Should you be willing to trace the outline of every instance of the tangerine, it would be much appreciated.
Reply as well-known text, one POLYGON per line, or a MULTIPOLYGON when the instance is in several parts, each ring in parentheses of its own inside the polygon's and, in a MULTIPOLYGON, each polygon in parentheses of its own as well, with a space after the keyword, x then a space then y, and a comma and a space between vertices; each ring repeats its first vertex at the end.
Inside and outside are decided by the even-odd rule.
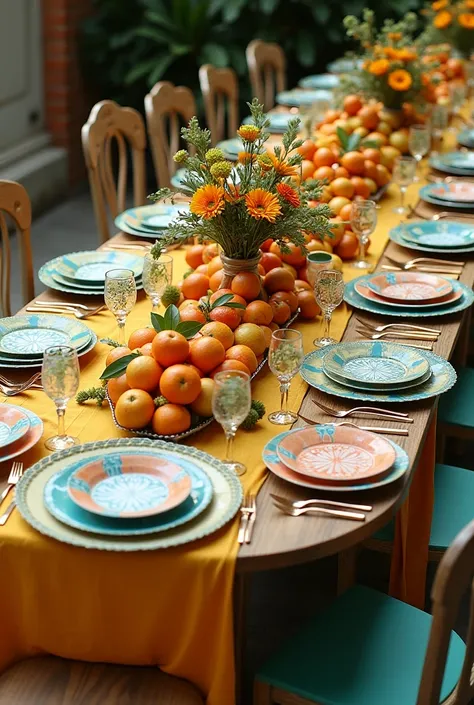
POLYGON ((289 307, 292 314, 297 310, 298 306, 298 301, 296 293, 293 291, 278 291, 273 294, 270 298, 270 306, 272 301, 284 301, 289 307))
POLYGON ((284 263, 290 264, 292 266, 297 268, 303 266, 306 260, 306 257, 302 250, 300 246, 296 245, 289 241, 286 245, 290 252, 282 253, 281 257, 284 263))
POLYGON ((218 255, 213 258, 207 263, 207 275, 210 277, 216 272, 222 269, 223 268, 223 264, 221 259, 219 255, 218 255))
POLYGON ((336 253, 342 260, 346 260, 351 259, 356 256, 359 247, 358 240, 356 235, 350 231, 346 230, 340 242, 336 248, 336 253))
POLYGON ((305 319, 313 319, 322 311, 317 303, 314 295, 312 291, 306 290, 302 290, 298 292, 298 302, 300 310, 300 316, 305 319))
POLYGON ((213 415, 212 406, 212 398, 214 386, 214 381, 208 377, 201 380, 201 392, 195 401, 191 403, 191 408, 199 417, 209 417, 213 415))
POLYGON ((194 365, 188 362, 185 363, 185 365, 190 367, 191 368, 196 371, 200 378, 203 378, 204 376, 203 372, 198 368, 194 365))
POLYGON ((375 148, 365 148, 362 152, 363 155, 365 160, 369 160, 376 164, 381 162, 381 151, 375 148))
POLYGON ((378 113, 377 109, 373 106, 363 106, 359 111, 358 115, 362 122, 362 126, 369 130, 373 130, 377 127, 379 120, 378 113))
POLYGON ((272 322, 273 316, 273 312, 270 305, 263 301, 254 301, 249 303, 244 313, 243 320, 244 323, 252 323, 260 325, 266 325, 272 322))
POLYGON ((352 94, 348 95, 344 98, 343 105, 345 112, 350 116, 355 116, 363 106, 361 99, 356 95, 352 94))
POLYGON ((359 152, 354 151, 350 151, 345 153, 341 158, 341 162, 342 166, 346 168, 351 175, 362 175, 364 172, 364 159, 363 155, 359 152))
POLYGON ((282 262, 281 258, 277 255, 271 252, 264 252, 261 257, 260 262, 264 269, 266 274, 272 269, 282 266, 282 262))
POLYGON ((222 284, 223 276, 224 276, 222 270, 223 269, 219 269, 210 276, 209 281, 209 287, 213 292, 218 290, 222 284))
POLYGON ((206 318, 201 310, 193 306, 189 306, 180 310, 180 319, 182 322, 189 321, 204 323, 206 322, 206 318))
POLYGON ((134 331, 130 336, 128 342, 128 347, 131 351, 153 341, 156 334, 156 331, 152 328, 142 328, 134 331))
POLYGON ((348 170, 343 166, 338 166, 333 170, 334 172, 334 178, 339 178, 343 177, 348 178, 350 175, 348 170))
POLYGON ((377 163, 373 162, 372 160, 366 159, 364 161, 364 176, 371 179, 375 180, 377 176, 377 163))
POLYGON ((368 185, 364 180, 364 179, 359 176, 351 177, 351 181, 354 186, 355 194, 363 198, 363 199, 367 199, 370 195, 370 189, 368 185))
POLYGON ((322 166, 317 168, 312 177, 319 180, 326 180, 331 182, 335 177, 334 169, 330 166, 322 166))
POLYGON ((242 344, 238 344, 233 346, 226 351, 226 359, 231 360, 237 360, 245 365, 252 375, 256 370, 258 365, 256 354, 247 346, 242 344))
POLYGON ((207 264, 200 264, 194 271, 194 273, 204 274, 204 275, 208 276, 208 268, 207 264))
MULTIPOLYGON (((224 295, 229 294, 233 295, 233 299, 229 299, 229 303, 238 303, 245 307, 247 304, 246 300, 241 296, 237 295, 230 289, 223 289, 218 290, 211 295, 209 300, 211 304, 214 304, 220 297, 224 295)), ((234 309, 237 310, 243 317, 243 309, 234 309)))
POLYGON ((233 345, 234 341, 234 335, 231 328, 223 322, 217 321, 211 321, 203 326, 200 331, 201 335, 215 338, 221 342, 225 349, 227 349, 233 345))
POLYGON ((259 296, 261 289, 261 281, 259 275, 248 271, 240 272, 234 276, 231 285, 232 292, 242 297, 247 301, 251 301, 255 299, 259 296))
POLYGON ((312 288, 310 284, 306 281, 301 279, 297 279, 295 282, 295 292, 298 293, 301 291, 307 290, 312 291, 312 288))
POLYGON ((241 323, 243 310, 236 309, 228 306, 222 305, 224 306, 219 306, 212 309, 209 315, 211 321, 220 322, 233 330, 241 323))
POLYGON ((239 370, 245 372, 250 375, 250 371, 248 367, 242 362, 236 359, 226 359, 223 363, 214 369, 210 374, 212 379, 218 373, 222 371, 231 370, 239 370))
POLYGON ((201 389, 201 379, 197 371, 189 365, 177 364, 165 369, 160 380, 160 392, 169 402, 177 404, 191 404, 198 396, 201 389))
POLYGON ((152 354, 152 344, 153 343, 149 342, 137 349, 143 355, 147 355, 151 356, 152 354))
POLYGON ((313 161, 307 159, 303 159, 300 166, 301 172, 301 179, 304 181, 308 179, 313 178, 315 167, 313 161))
POLYGON ((156 389, 158 385, 163 372, 161 365, 151 356, 139 356, 131 361, 126 368, 126 377, 129 388, 140 389, 150 392, 156 389))
POLYGON ((206 246, 198 244, 192 246, 187 249, 185 257, 186 262, 192 269, 196 269, 196 268, 204 263, 203 258, 203 253, 206 246))
POLYGON ((262 355, 267 346, 265 336, 259 325, 252 323, 243 323, 234 331, 235 341, 235 345, 245 345, 251 349, 255 354, 257 356, 262 355))
POLYGON ((189 361, 205 373, 210 371, 223 362, 226 356, 226 351, 221 341, 216 338, 210 337, 200 337, 191 341, 190 348, 189 361))
POLYGON ((313 163, 316 168, 324 166, 331 166, 335 162, 335 158, 334 154, 332 150, 326 147, 321 147, 316 150, 313 159, 313 163))
POLYGON ((332 190, 335 196, 342 196, 351 199, 354 193, 354 186, 350 179, 345 177, 340 177, 335 179, 332 183, 332 190))
POLYGON ((127 355, 131 354, 132 351, 127 347, 123 346, 119 346, 121 347, 116 347, 111 350, 108 354, 106 358, 106 366, 110 365, 113 362, 127 355))
POLYGON ((141 389, 129 389, 120 396, 115 407, 115 414, 118 424, 129 429, 138 429, 146 427, 151 421, 155 412, 155 407, 153 399, 148 392, 141 389))
POLYGON ((273 240, 272 238, 268 238, 268 239, 264 241, 260 247, 260 248, 262 252, 266 252, 269 251, 270 247, 273 242, 273 240))
POLYGON ((205 296, 209 288, 209 277, 202 273, 198 273, 194 272, 183 280, 182 291, 185 298, 194 299, 198 300, 201 296, 205 296))
POLYGON ((182 363, 188 358, 190 346, 186 338, 178 332, 173 330, 163 330, 157 334, 152 344, 152 352, 153 356, 158 363, 164 367, 168 367, 174 364, 182 363))
POLYGON ((107 383, 107 390, 110 398, 114 405, 116 404, 120 396, 126 391, 131 388, 127 382, 126 373, 124 373, 118 377, 110 379, 107 383))
POLYGON ((295 278, 290 271, 283 267, 278 267, 267 273, 264 280, 264 286, 267 292, 271 294, 280 291, 293 291, 295 278))
POLYGON ((160 435, 171 435, 185 432, 191 427, 191 416, 187 408, 178 404, 168 403, 156 409, 152 419, 152 427, 154 432, 160 435))
POLYGON ((309 139, 304 140, 303 144, 299 147, 298 147, 297 151, 302 155, 303 159, 312 160, 316 149, 316 145, 312 139, 308 138, 309 139))
MULTIPOLYGON (((345 225, 342 221, 341 215, 334 218, 335 219, 330 219, 331 227, 331 232, 333 233, 333 237, 329 241, 332 247, 336 246, 342 238, 345 229, 345 225)), ((348 208, 345 205, 344 208, 348 208)))
POLYGON ((205 246, 202 255, 202 259, 203 263, 207 264, 211 262, 219 253, 219 249, 217 243, 212 243, 205 246))
POLYGON ((269 302, 273 310, 273 321, 278 324, 283 324, 289 319, 291 315, 291 311, 289 306, 285 301, 274 300, 269 302))
POLYGON ((350 200, 346 197, 340 196, 336 196, 330 200, 328 204, 331 210, 335 216, 339 214, 344 205, 350 204, 350 200))
POLYGON ((374 179, 377 185, 380 187, 384 186, 389 183, 391 179, 391 175, 387 168, 381 164, 377 164, 376 167, 377 173, 377 177, 374 179))
MULTIPOLYGON (((338 217, 341 221, 350 221, 351 215, 352 203, 350 203, 343 206, 340 211, 339 214, 334 220, 338 221, 338 217)), ((357 177, 352 177, 355 178, 357 177)))
POLYGON ((271 343, 272 335, 272 329, 267 326, 261 325, 258 327, 260 327, 265 336, 266 348, 269 348, 271 343))

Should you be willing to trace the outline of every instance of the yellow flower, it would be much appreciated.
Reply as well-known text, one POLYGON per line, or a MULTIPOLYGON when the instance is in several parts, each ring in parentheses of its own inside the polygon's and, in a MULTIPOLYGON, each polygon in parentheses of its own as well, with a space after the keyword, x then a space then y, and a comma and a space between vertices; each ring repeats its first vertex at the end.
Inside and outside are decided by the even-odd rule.
POLYGON ((296 190, 289 185, 284 183, 279 183, 276 187, 279 194, 284 200, 295 208, 300 206, 300 199, 298 194, 296 190))
POLYGON ((286 162, 281 160, 270 152, 269 156, 272 162, 273 167, 278 175, 283 176, 292 176, 297 174, 299 170, 298 165, 290 165, 286 162))
POLYGON ((247 125, 243 125, 236 131, 242 139, 248 142, 254 142, 260 135, 260 129, 254 125, 251 124, 247 125))
POLYGON ((397 59, 397 51, 395 48, 391 47, 384 47, 383 52, 388 59, 393 59, 391 60, 397 59))
POLYGON ((436 15, 433 22, 434 26, 438 29, 444 29, 450 25, 452 21, 452 16, 450 12, 443 10, 436 15))
POLYGON ((390 66, 390 62, 386 59, 379 59, 369 63, 368 70, 371 74, 378 76, 385 75, 388 71, 390 66))
POLYGON ((223 179, 228 178, 233 168, 232 162, 223 160, 225 161, 220 161, 213 164, 210 169, 211 174, 214 178, 219 179, 223 179))
POLYGON ((206 185, 197 189, 192 198, 190 205, 191 212, 207 220, 213 218, 223 211, 225 205, 224 194, 224 188, 211 185, 206 185))
POLYGON ((474 10, 474 0, 465 0, 465 7, 472 10, 473 8, 474 10))
POLYGON ((211 165, 217 162, 225 159, 225 156, 221 149, 217 148, 211 148, 206 152, 205 157, 207 164, 211 165))
POLYGON ((267 153, 258 156, 257 159, 258 163, 263 171, 268 171, 272 168, 273 164, 272 161, 267 153))
POLYGON ((238 162, 244 165, 250 163, 254 162, 256 159, 256 155, 249 152, 242 151, 238 153, 238 162))
POLYGON ((248 212, 254 219, 264 219, 271 223, 275 222, 277 216, 281 214, 281 207, 276 196, 263 189, 253 189, 245 196, 245 200, 248 212))
POLYGON ((416 52, 405 47, 401 49, 397 50, 397 59, 404 62, 408 62, 413 61, 417 58, 417 54, 416 52))
POLYGON ((474 14, 470 13, 463 13, 458 16, 458 21, 461 26, 468 29, 474 29, 474 14))
POLYGON ((432 3, 432 8, 436 13, 449 5, 449 0, 436 0, 436 1, 432 3))
POLYGON ((390 87, 394 90, 399 91, 406 91, 411 87, 412 83, 412 78, 409 72, 403 69, 399 69, 391 72, 388 78, 388 83, 390 87))

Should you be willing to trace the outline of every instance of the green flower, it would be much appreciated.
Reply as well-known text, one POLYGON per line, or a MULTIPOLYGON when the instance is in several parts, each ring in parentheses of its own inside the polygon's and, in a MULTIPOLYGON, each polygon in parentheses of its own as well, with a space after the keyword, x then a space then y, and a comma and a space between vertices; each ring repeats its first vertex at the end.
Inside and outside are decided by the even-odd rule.
POLYGON ((216 179, 226 179, 230 174, 232 170, 233 166, 231 162, 227 161, 218 161, 213 164, 210 169, 211 175, 216 179))
POLYGON ((209 165, 213 165, 217 162, 226 160, 224 154, 221 149, 215 148, 211 148, 205 153, 205 157, 206 161, 209 165))
POLYGON ((271 159, 268 154, 265 153, 258 156, 257 159, 258 163, 263 171, 267 171, 273 167, 273 163, 271 159))
POLYGON ((175 153, 173 159, 177 164, 182 164, 186 162, 189 156, 188 150, 182 149, 175 153))

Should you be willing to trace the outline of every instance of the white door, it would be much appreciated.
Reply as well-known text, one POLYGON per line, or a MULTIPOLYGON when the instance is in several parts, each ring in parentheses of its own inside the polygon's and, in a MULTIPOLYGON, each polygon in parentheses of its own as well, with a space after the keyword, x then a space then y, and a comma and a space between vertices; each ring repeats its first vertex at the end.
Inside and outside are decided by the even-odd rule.
POLYGON ((0 0, 0 152, 16 145, 40 132, 43 126, 43 89, 42 80, 43 68, 41 44, 41 0, 0 0))

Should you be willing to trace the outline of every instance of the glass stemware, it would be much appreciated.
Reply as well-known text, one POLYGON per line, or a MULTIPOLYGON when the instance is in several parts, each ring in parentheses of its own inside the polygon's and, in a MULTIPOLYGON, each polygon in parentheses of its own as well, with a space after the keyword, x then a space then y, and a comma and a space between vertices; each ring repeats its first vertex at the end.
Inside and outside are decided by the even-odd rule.
POLYGON ((293 424, 298 418, 297 414, 288 410, 288 396, 291 380, 296 375, 300 369, 304 355, 302 335, 299 331, 292 329, 283 329, 272 332, 268 361, 269 367, 272 372, 277 378, 280 384, 280 393, 281 397, 280 410, 270 413, 268 417, 269 421, 275 424, 280 425, 293 424))
MULTIPOLYGON (((415 159, 417 163, 417 168, 421 163, 423 157, 427 155, 430 149, 431 143, 431 134, 429 128, 425 125, 419 124, 421 125, 412 125, 409 130, 409 147, 410 153, 415 159)), ((420 181, 420 176, 415 175, 415 181, 420 181)))
POLYGON ((450 83, 450 92, 451 104, 452 112, 454 116, 459 116, 467 95, 467 85, 463 82, 454 81, 450 83))
POLYGON ((332 312, 339 306, 343 299, 344 291, 344 283, 342 273, 337 270, 323 270, 317 273, 314 289, 315 297, 324 315, 325 327, 325 332, 323 337, 314 340, 313 343, 316 347, 322 347, 336 343, 337 341, 330 337, 330 327, 332 312))
POLYGON ((65 411, 69 400, 74 397, 78 389, 80 376, 80 369, 76 350, 67 346, 54 346, 48 348, 44 351, 42 369, 42 380, 43 388, 48 397, 53 400, 56 406, 58 421, 58 434, 46 440, 45 445, 49 450, 57 451, 69 448, 79 443, 79 439, 65 434, 65 411))
POLYGON ((214 376, 214 384, 212 400, 212 408, 214 417, 223 428, 226 439, 226 449, 225 458, 223 462, 239 476, 246 472, 246 466, 242 463, 233 460, 233 441, 238 428, 248 415, 251 407, 251 397, 250 376, 245 372, 238 370, 226 370, 218 373, 214 376))
POLYGON ((106 272, 105 279, 105 293, 104 297, 107 308, 113 313, 117 320, 118 326, 118 341, 120 345, 125 345, 125 324, 126 318, 133 308, 136 302, 137 295, 136 284, 133 271, 128 269, 114 269, 106 272))
POLYGON ((392 177, 393 181, 399 186, 401 195, 400 206, 393 209, 393 212, 403 215, 407 213, 407 209, 405 206, 405 196, 408 186, 413 183, 416 172, 417 161, 413 157, 403 156, 397 158, 394 163, 394 167, 392 177))
POLYGON ((449 111, 447 105, 437 104, 433 106, 431 117, 432 135, 434 139, 434 142, 432 154, 437 154, 438 149, 440 148, 444 132, 448 126, 449 118, 449 111))
POLYGON ((369 269, 373 265, 365 259, 366 255, 366 249, 369 237, 374 231, 377 223, 377 216, 376 203, 371 200, 361 200, 359 201, 354 201, 352 205, 350 219, 352 229, 357 235, 359 242, 359 253, 357 261, 353 263, 353 266, 360 269, 369 269))
POLYGON ((171 256, 166 254, 161 255, 159 259, 155 258, 151 253, 147 253, 144 258, 143 267, 143 286, 146 293, 151 300, 152 304, 152 311, 156 312, 159 306, 161 298, 167 285, 171 284, 172 280, 173 266, 173 260, 171 256))

